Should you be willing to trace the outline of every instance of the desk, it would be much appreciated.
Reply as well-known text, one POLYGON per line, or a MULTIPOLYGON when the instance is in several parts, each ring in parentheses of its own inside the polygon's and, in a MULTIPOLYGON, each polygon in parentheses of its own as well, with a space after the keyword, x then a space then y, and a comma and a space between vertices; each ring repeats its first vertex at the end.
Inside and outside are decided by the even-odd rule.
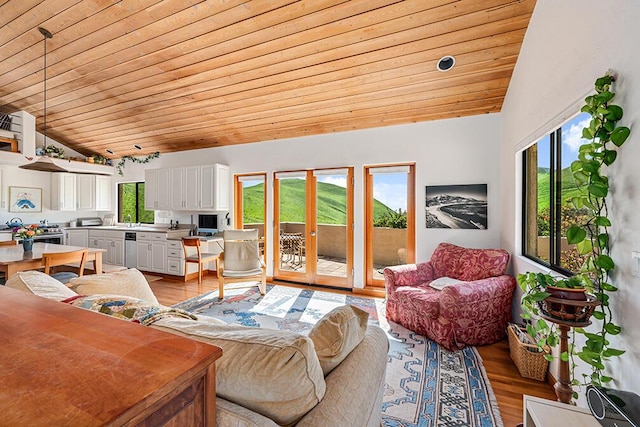
POLYGON ((0 335, 6 343, 0 352, 0 411, 3 425, 18 426, 134 426, 215 426, 215 362, 222 354, 222 350, 215 346, 43 298, 24 292, 0 286, 0 335))
POLYGON ((42 253, 63 252, 74 251, 84 249, 88 249, 88 254, 87 261, 93 261, 96 274, 102 274, 102 253, 107 251, 105 249, 93 248, 88 248, 48 243, 35 243, 31 252, 24 252, 22 245, 12 246, 0 247, 0 272, 4 272, 7 279, 17 272, 28 270, 35 270, 43 267, 42 258, 42 253))

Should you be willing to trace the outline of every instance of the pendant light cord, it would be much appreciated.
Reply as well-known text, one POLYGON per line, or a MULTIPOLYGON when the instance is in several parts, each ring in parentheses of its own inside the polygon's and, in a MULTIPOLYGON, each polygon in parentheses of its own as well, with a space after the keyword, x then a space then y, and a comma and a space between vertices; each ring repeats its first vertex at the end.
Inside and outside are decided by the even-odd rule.
POLYGON ((39 26, 38 31, 43 35, 44 49, 44 98, 43 127, 44 127, 43 131, 44 141, 43 146, 46 153, 47 139, 47 134, 46 136, 47 128, 46 118, 47 110, 47 55, 47 38, 53 38, 52 34, 47 30, 39 26))

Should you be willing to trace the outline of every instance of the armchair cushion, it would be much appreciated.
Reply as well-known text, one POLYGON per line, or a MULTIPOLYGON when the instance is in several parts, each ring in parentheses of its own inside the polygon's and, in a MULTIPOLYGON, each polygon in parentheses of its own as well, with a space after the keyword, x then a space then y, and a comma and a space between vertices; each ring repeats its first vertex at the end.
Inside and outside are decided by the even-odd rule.
POLYGON ((68 286, 77 293, 83 295, 106 294, 113 294, 141 299, 153 304, 159 304, 159 303, 144 275, 138 269, 128 269, 106 274, 98 274, 84 276, 71 279, 68 286))

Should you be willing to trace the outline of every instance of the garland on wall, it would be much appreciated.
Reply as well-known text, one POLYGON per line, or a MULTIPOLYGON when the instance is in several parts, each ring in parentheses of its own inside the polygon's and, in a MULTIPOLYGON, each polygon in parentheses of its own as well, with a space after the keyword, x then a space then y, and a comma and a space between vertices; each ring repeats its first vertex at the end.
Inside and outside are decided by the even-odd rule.
POLYGON ((125 165, 126 160, 129 160, 134 163, 145 164, 150 162, 150 161, 159 157, 160 153, 157 151, 150 154, 145 157, 141 158, 128 155, 122 156, 122 157, 116 166, 119 175, 123 177, 123 169, 125 165))

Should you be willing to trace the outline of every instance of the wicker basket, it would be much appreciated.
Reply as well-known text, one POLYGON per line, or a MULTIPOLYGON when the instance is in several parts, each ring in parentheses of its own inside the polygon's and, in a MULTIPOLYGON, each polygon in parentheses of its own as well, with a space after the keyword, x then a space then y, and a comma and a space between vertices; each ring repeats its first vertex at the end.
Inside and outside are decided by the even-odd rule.
POLYGON ((549 353, 549 349, 543 352, 539 352, 537 345, 533 344, 533 339, 527 335, 531 343, 525 343, 520 340, 516 334, 515 329, 517 327, 526 334, 526 330, 515 325, 508 325, 508 338, 511 358, 518 369, 522 377, 533 379, 540 381, 545 381, 549 363, 543 356, 549 353))

